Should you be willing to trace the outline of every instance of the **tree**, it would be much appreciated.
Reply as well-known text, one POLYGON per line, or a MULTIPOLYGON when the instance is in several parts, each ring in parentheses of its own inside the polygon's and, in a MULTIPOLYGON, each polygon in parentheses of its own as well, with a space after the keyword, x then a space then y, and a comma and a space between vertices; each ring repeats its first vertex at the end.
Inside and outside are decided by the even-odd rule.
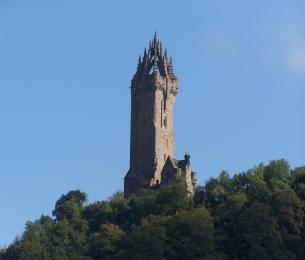
POLYGON ((280 251, 282 243, 282 238, 280 233, 278 229, 278 225, 270 206, 266 204, 258 202, 254 202, 246 208, 239 216, 237 220, 234 224, 235 235, 231 239, 230 252, 234 257, 245 259, 251 254, 259 249, 260 254, 268 256, 270 260, 274 256, 280 251))
POLYGON ((294 190, 301 200, 305 201, 305 167, 298 167, 291 171, 291 185, 294 190))
POLYGON ((52 259, 48 251, 48 240, 47 236, 46 231, 49 225, 52 225, 52 221, 50 218, 42 216, 41 219, 34 222, 29 221, 26 223, 26 227, 24 232, 21 237, 17 238, 15 242, 7 248, 6 252, 0 259, 18 259, 23 260, 46 259, 52 259))
POLYGON ((176 214, 180 211, 189 209, 193 206, 192 203, 193 203, 192 199, 188 194, 185 179, 179 176, 175 181, 174 183, 168 186, 165 186, 160 189, 157 194, 155 204, 156 202, 156 214, 165 215, 172 215, 176 214))
POLYGON ((301 233, 303 229, 304 223, 303 223, 305 215, 304 212, 304 204, 298 197, 292 189, 288 190, 282 190, 275 192, 271 198, 271 204, 279 226, 279 231, 280 231, 285 242, 286 248, 290 250, 295 251, 301 246, 301 242, 302 238, 301 233))
POLYGON ((166 259, 183 259, 187 260, 196 259, 217 259, 222 257, 215 252, 214 237, 214 230, 213 223, 208 211, 203 208, 199 208, 192 211, 185 211, 181 212, 177 215, 170 218, 168 222, 166 227, 166 231, 168 239, 169 251, 167 252, 166 259))
POLYGON ((87 201, 87 195, 84 193, 79 191, 79 190, 69 191, 66 195, 62 195, 55 205, 55 209, 53 210, 53 214, 56 218, 58 220, 65 219, 63 218, 71 219, 76 217, 76 218, 80 217, 81 212, 83 204, 87 201))
POLYGON ((116 257, 119 252, 120 248, 120 244, 119 244, 123 239, 125 235, 125 233, 119 226, 112 224, 102 224, 98 232, 93 233, 89 239, 89 252, 90 256, 94 259, 114 259, 114 257, 116 257))
POLYGON ((265 167, 264 172, 264 178, 272 190, 285 189, 289 189, 288 181, 289 173, 289 166, 288 162, 282 159, 283 160, 272 161, 265 167))
POLYGON ((138 260, 146 259, 147 260, 161 260, 166 259, 165 255, 167 250, 167 243, 166 224, 168 220, 168 217, 158 216, 153 216, 143 220, 141 224, 133 227, 130 233, 127 238, 124 255, 125 259, 138 260))
POLYGON ((218 178, 210 178, 207 182, 205 186, 205 206, 211 210, 212 211, 213 211, 225 200, 226 194, 226 187, 225 187, 220 183, 218 178))
POLYGON ((83 211, 82 216, 88 223, 91 232, 97 232, 102 224, 106 224, 111 223, 113 216, 113 210, 109 202, 107 201, 102 201, 100 202, 96 202, 85 207, 83 211))

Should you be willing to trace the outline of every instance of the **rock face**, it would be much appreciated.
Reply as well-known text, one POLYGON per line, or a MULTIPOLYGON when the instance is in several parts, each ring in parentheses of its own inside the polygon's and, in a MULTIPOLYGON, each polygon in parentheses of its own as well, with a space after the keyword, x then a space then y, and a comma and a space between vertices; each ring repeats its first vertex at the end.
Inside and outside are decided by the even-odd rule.
POLYGON ((143 58, 139 57, 139 61, 137 70, 131 82, 131 131, 130 154, 130 167, 124 179, 124 193, 127 198, 141 189, 145 188, 170 184, 179 173, 185 176, 189 193, 193 195, 195 183, 195 176, 192 172, 188 154, 185 155, 185 159, 180 161, 174 159, 174 153, 175 141, 173 125, 173 110, 178 90, 178 81, 173 71, 172 60, 167 58, 167 52, 162 50, 162 43, 157 39, 156 32, 153 40, 150 42, 148 51, 145 49, 143 58))

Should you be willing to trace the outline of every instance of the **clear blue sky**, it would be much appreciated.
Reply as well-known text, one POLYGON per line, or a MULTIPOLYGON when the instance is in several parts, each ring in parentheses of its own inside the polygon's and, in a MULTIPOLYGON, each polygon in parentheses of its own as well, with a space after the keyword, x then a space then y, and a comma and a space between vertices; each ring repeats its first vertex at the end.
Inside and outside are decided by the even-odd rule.
POLYGON ((180 83, 180 89, 175 109, 176 157, 181 159, 185 151, 190 152, 193 169, 199 173, 199 184, 203 184, 210 176, 216 176, 222 169, 227 170, 232 174, 252 167, 256 164, 282 158, 288 159, 292 167, 305 164, 305 1, 242 1, 142 1, 87 1, 69 0, 29 1, 0 0, 0 166, 1 186, 0 245, 6 245, 22 232, 26 221, 38 219, 41 214, 50 214, 58 197, 72 189, 80 189, 88 194, 90 202, 105 199, 117 191, 123 189, 123 177, 128 169, 129 157, 130 81, 136 68, 138 58, 156 30, 173 58, 174 68, 180 83))

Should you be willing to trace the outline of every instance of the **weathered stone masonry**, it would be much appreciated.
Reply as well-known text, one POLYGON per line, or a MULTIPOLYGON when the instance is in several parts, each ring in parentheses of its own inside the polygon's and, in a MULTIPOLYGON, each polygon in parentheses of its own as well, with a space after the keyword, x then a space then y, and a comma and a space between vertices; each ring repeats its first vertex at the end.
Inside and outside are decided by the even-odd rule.
POLYGON ((168 59, 166 50, 163 52, 162 44, 157 38, 156 33, 154 39, 150 42, 148 52, 145 48, 143 59, 139 57, 137 70, 131 82, 131 130, 130 153, 130 167, 124 179, 124 193, 126 197, 138 192, 140 189, 162 185, 170 184, 179 174, 185 176, 189 193, 193 195, 196 179, 196 177, 192 171, 188 154, 185 155, 185 159, 179 161, 174 159, 174 153, 175 141, 173 125, 173 110, 178 90, 178 81, 173 71, 172 62, 172 58, 168 59))

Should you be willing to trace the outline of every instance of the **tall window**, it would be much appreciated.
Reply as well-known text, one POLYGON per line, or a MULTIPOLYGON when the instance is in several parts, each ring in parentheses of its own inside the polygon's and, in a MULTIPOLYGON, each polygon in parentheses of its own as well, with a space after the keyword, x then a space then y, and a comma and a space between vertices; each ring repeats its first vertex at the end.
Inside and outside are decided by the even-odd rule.
POLYGON ((161 127, 163 127, 163 103, 161 99, 161 127))

